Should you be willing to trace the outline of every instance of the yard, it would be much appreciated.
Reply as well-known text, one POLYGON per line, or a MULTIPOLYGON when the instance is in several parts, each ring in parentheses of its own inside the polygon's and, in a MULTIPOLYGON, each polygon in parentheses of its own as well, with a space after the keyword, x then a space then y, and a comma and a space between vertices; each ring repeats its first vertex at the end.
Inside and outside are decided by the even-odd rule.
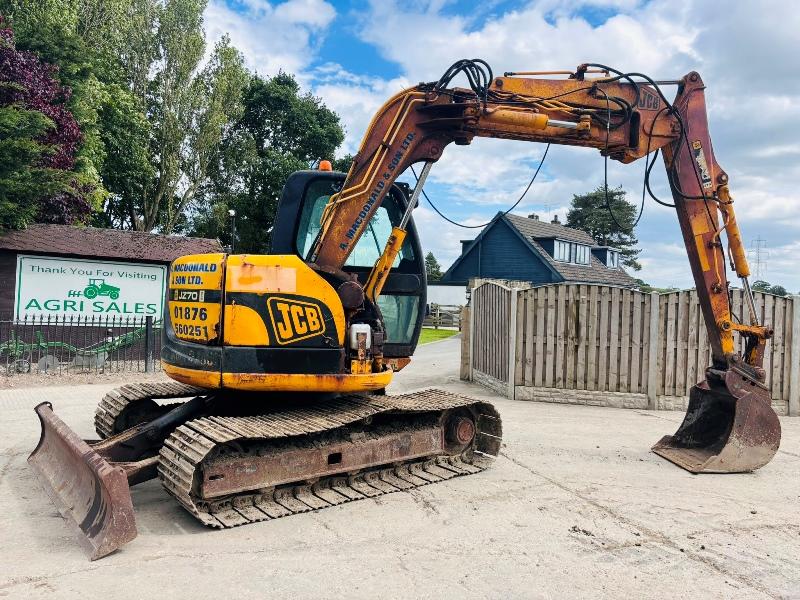
POLYGON ((0 504, 0 546, 3 550, 0 598, 142 598, 164 596, 197 600, 221 596, 249 598, 593 598, 797 598, 800 587, 800 479, 800 421, 782 418, 784 433, 781 450, 770 464, 754 474, 693 476, 655 456, 648 449, 661 435, 673 432, 683 416, 681 412, 634 410, 511 401, 457 379, 458 339, 422 347, 389 389, 389 394, 433 385, 493 402, 504 419, 504 446, 490 470, 412 490, 349 503, 318 511, 226 530, 204 529, 153 480, 133 488, 139 536, 119 552, 90 564, 24 461, 37 442, 39 426, 31 407, 47 398, 59 415, 82 436, 91 436, 94 404, 111 384, 0 391, 0 504))

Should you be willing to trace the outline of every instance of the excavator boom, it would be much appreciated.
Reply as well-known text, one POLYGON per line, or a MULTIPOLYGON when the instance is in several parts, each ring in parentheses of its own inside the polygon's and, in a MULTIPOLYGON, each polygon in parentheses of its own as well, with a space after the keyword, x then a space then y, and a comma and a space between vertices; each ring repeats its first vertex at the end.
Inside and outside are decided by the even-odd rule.
MULTIPOLYGON (((765 344, 773 332, 758 322, 748 281, 749 270, 729 188, 729 177, 716 161, 709 131, 703 81, 695 71, 671 83, 677 85, 678 95, 669 103, 656 82, 639 74, 624 74, 600 65, 582 65, 566 79, 550 79, 530 73, 494 77, 484 61, 459 61, 438 82, 419 85, 395 95, 375 114, 340 192, 331 197, 322 218, 322 230, 308 259, 320 269, 340 270, 393 181, 414 162, 436 163, 449 143, 468 144, 477 136, 596 148, 606 157, 627 164, 661 150, 712 350, 712 361, 705 380, 692 389, 686 419, 675 435, 665 437, 653 447, 656 453, 691 471, 741 472, 755 470, 770 460, 779 446, 780 424, 772 408, 762 366, 765 344), (733 270, 741 279, 748 299, 750 323, 736 322, 731 312, 723 232, 733 270), (467 73, 472 89, 444 87, 459 72, 467 73), (746 339, 744 357, 736 353, 734 331, 746 339), (593 66, 602 77, 589 78, 593 66)), ((390 240, 370 279, 378 281, 396 254, 397 244, 390 240)), ((403 233, 395 230, 393 240, 403 233)))

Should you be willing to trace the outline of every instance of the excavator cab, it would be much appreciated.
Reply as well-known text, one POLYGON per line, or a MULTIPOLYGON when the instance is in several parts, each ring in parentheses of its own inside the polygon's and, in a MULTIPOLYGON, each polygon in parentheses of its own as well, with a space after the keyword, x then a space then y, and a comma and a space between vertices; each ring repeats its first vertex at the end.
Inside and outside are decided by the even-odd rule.
MULTIPOLYGON (((407 235, 383 287, 377 303, 384 321, 387 339, 384 345, 384 357, 391 361, 412 356, 417 344, 425 315, 426 295, 426 274, 423 251, 412 219, 406 226, 407 235)), ((272 236, 270 254, 279 255, 294 254, 307 261, 312 246, 319 232, 322 213, 331 195, 337 193, 345 182, 345 173, 317 171, 300 171, 291 175, 287 181, 277 210, 272 236)), ((381 254, 393 228, 400 223, 410 198, 409 187, 404 184, 394 184, 373 216, 344 266, 344 271, 355 276, 361 285, 365 285, 370 272, 381 254)))

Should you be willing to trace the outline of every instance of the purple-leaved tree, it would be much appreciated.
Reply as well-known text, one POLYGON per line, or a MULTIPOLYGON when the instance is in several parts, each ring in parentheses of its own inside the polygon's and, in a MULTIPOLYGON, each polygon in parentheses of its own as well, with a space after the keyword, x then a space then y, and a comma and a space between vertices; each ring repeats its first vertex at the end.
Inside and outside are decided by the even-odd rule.
POLYGON ((56 223, 73 223, 85 221, 93 210, 88 200, 93 188, 82 181, 80 174, 74 171, 76 154, 82 139, 76 120, 66 107, 71 91, 56 80, 57 67, 42 62, 35 53, 16 50, 13 31, 0 17, 0 134, 0 196, 4 197, 0 210, 0 227, 23 227, 32 221, 56 223))

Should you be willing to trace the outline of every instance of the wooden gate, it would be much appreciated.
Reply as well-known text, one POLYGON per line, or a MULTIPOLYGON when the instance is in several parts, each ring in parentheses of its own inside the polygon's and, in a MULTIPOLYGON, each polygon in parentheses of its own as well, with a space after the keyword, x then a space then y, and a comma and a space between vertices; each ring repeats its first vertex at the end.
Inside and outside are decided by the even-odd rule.
MULTIPOLYGON (((487 375, 490 379, 482 381, 490 385, 491 379, 502 382, 513 390, 513 379, 509 381, 509 371, 513 363, 514 345, 515 341, 512 333, 516 328, 516 306, 511 306, 517 298, 511 287, 495 282, 484 282, 472 290, 470 301, 471 305, 470 316, 471 322, 470 331, 471 379, 482 380, 481 375, 487 375)), ((506 393, 507 389, 497 390, 506 393)))

